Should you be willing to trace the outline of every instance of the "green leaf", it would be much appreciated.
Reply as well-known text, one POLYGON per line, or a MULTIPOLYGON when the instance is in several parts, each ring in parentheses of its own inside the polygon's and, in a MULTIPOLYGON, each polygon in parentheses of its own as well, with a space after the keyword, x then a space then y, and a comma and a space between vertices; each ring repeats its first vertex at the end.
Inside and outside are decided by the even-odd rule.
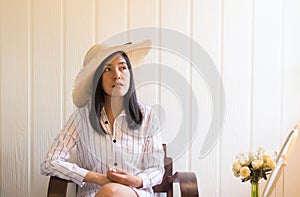
POLYGON ((266 181, 267 179, 267 177, 265 173, 263 173, 263 177, 266 181))

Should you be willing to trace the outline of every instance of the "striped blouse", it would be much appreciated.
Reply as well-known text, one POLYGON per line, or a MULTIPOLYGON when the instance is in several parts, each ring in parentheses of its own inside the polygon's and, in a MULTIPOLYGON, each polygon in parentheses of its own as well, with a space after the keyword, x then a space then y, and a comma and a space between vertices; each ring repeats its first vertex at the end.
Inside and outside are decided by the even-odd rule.
POLYGON ((115 119, 113 128, 108 121, 104 108, 102 109, 100 123, 107 134, 101 134, 93 129, 89 120, 89 115, 90 103, 83 107, 75 110, 65 125, 63 129, 57 136, 48 152, 45 160, 41 165, 41 174, 55 176, 72 181, 78 185, 77 196, 91 197, 95 195, 101 186, 96 184, 83 182, 84 178, 89 171, 94 171, 105 175, 109 167, 116 167, 125 170, 135 176, 141 177, 143 181, 143 188, 133 188, 140 197, 153 196, 152 186, 159 184, 162 180, 164 170, 163 161, 164 153, 162 147, 161 135, 159 129, 159 121, 148 106, 140 105, 143 116, 143 122, 139 129, 133 130, 128 128, 125 110, 115 119), (69 162, 71 149, 76 146, 76 155, 77 159, 76 163, 69 162))

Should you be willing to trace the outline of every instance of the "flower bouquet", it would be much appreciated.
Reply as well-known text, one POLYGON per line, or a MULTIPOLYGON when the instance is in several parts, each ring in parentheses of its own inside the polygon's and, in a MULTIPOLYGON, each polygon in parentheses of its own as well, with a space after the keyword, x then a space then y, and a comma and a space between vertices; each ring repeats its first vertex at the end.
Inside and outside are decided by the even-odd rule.
POLYGON ((239 178, 241 178, 242 182, 250 181, 250 182, 252 186, 252 197, 255 196, 255 197, 259 196, 259 180, 263 178, 263 179, 267 180, 267 175, 271 173, 271 171, 275 168, 276 164, 274 160, 272 159, 271 155, 265 153, 264 149, 260 148, 258 148, 256 152, 254 152, 242 153, 236 156, 236 160, 233 164, 232 170, 235 176, 239 178))

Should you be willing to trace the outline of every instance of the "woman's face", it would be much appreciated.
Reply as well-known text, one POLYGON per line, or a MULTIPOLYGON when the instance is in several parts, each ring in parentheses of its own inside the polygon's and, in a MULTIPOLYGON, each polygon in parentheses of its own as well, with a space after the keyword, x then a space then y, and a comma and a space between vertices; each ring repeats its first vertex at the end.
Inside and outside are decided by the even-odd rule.
POLYGON ((110 96, 114 96, 118 97, 123 96, 127 93, 130 85, 130 74, 126 61, 122 55, 118 54, 112 58, 110 59, 112 60, 108 60, 104 66, 104 68, 102 76, 102 85, 104 90, 106 94, 110 96))

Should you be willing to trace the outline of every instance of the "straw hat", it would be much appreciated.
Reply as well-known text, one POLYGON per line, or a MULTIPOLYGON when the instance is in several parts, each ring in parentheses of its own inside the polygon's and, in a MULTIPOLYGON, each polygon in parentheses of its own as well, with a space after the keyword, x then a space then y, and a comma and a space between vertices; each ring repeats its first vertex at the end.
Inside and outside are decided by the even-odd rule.
POLYGON ((130 61, 132 66, 136 66, 147 54, 150 49, 151 45, 151 40, 147 40, 137 43, 128 43, 123 45, 115 46, 109 46, 96 44, 89 49, 85 56, 83 63, 83 67, 77 75, 74 83, 74 87, 72 93, 73 103, 78 107, 82 107, 86 105, 91 99, 93 90, 93 78, 95 73, 97 69, 100 65, 103 60, 113 53, 118 51, 122 51, 126 53, 130 61))

